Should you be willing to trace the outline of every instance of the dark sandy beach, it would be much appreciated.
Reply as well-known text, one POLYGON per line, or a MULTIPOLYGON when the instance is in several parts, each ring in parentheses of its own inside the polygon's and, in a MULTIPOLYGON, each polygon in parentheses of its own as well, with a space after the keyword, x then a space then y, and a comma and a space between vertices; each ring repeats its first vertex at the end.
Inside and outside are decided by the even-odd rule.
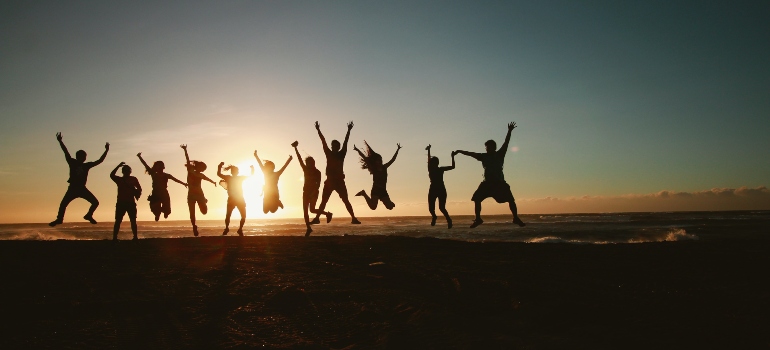
POLYGON ((770 348, 770 292, 766 287, 770 240, 750 239, 607 245, 496 243, 471 243, 446 240, 375 236, 342 237, 214 237, 128 241, 0 241, 2 321, 0 348, 284 348, 314 349, 403 348, 512 348, 535 349, 714 348, 770 348))

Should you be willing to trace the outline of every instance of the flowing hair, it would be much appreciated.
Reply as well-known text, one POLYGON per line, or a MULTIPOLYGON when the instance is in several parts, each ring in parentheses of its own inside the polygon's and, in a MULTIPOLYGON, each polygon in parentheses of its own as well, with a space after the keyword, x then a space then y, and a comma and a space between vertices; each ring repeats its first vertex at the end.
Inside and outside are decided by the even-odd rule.
MULTIPOLYGON (((164 162, 162 161, 155 161, 150 169, 157 173, 161 173, 165 167, 164 162)), ((149 170, 145 170, 147 171, 145 172, 149 174, 149 170)))
POLYGON ((239 171, 238 167, 231 164, 223 168, 223 170, 227 171, 231 171, 233 169, 238 169, 239 171))
POLYGON ((366 146, 365 156, 360 158, 361 168, 367 170, 371 173, 374 173, 375 170, 372 169, 375 163, 379 160, 379 163, 382 164, 382 159, 381 155, 375 152, 366 141, 364 141, 366 146))

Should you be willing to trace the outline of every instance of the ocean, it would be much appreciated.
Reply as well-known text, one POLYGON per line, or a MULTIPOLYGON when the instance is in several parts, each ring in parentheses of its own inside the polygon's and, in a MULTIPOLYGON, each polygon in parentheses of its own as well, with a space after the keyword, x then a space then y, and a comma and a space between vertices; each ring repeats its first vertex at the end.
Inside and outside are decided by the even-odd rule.
MULTIPOLYGON (((757 236, 766 234, 770 220, 770 211, 725 211, 721 212, 675 212, 521 215, 522 219, 527 223, 527 227, 519 227, 511 223, 510 215, 483 216, 484 224, 474 229, 469 228, 473 216, 453 216, 454 227, 448 230, 443 217, 439 217, 435 226, 430 226, 430 217, 382 217, 360 218, 362 225, 351 225, 347 216, 336 217, 331 224, 324 223, 313 226, 313 236, 368 235, 389 235, 415 237, 426 237, 477 242, 501 242, 592 244, 615 244, 720 239, 757 236)), ((0 224, 0 240, 96 240, 111 239, 113 222, 105 222, 94 225, 83 222, 73 222, 53 227, 43 224, 0 224)), ((245 221, 244 232, 246 236, 304 236, 305 227, 302 219, 254 219, 245 221)), ((139 222, 139 239, 193 237, 189 221, 163 221, 157 222, 139 222)), ((223 220, 199 220, 198 225, 201 236, 219 236, 224 228, 223 220)), ((119 239, 131 239, 130 225, 127 220, 122 223, 119 239)), ((231 235, 236 235, 238 218, 231 223, 231 235)))

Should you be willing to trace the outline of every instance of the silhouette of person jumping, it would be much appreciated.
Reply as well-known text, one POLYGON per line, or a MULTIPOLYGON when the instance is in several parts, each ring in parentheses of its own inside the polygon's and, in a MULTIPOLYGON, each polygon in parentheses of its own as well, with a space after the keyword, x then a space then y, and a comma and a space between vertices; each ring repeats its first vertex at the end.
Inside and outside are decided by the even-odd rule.
POLYGON ((266 215, 267 212, 274 213, 280 208, 284 207, 280 199, 278 184, 279 178, 294 157, 290 156, 280 170, 275 171, 275 164, 271 161, 267 160, 263 163, 258 155, 257 150, 255 150, 254 155, 259 165, 264 177, 263 196, 263 211, 266 215))
POLYGON ((164 172, 165 166, 162 161, 155 161, 152 167, 149 166, 142 157, 140 151, 137 156, 145 167, 146 171, 152 178, 152 190, 151 194, 148 198, 151 210, 155 217, 155 221, 158 221, 161 213, 165 216, 163 217, 167 219, 171 212, 170 198, 167 187, 169 178, 170 179, 188 188, 188 184, 181 181, 169 174, 164 172))
POLYGON ((71 201, 77 198, 82 198, 89 202, 91 205, 87 213, 83 218, 93 224, 98 223, 94 220, 93 215, 99 204, 97 198, 86 188, 86 184, 89 170, 94 167, 100 164, 104 161, 109 150, 109 143, 105 143, 105 150, 99 159, 93 162, 85 162, 87 156, 86 152, 82 150, 77 150, 75 158, 72 158, 67 148, 63 142, 61 133, 59 132, 55 135, 65 155, 65 158, 69 166, 69 186, 60 204, 56 220, 49 223, 52 227, 63 223, 65 212, 67 207, 71 201))
POLYGON ((435 203, 437 199, 439 204, 439 209, 445 217, 447 222, 448 228, 452 229, 452 221, 445 207, 446 203, 447 195, 446 189, 444 183, 444 172, 455 169, 455 157, 456 153, 452 152, 451 156, 452 160, 452 165, 450 166, 439 167, 439 160, 436 156, 431 157, 431 146, 430 144, 425 148, 428 152, 428 171, 430 182, 428 197, 429 209, 432 218, 431 221, 431 226, 435 226, 437 218, 435 211, 435 203))
POLYGON ((184 144, 179 146, 184 150, 186 162, 185 166, 187 169, 187 175, 188 193, 187 200, 191 223, 193 228, 193 232, 196 237, 200 234, 197 229, 196 220, 195 205, 197 203, 200 210, 203 215, 207 215, 207 200, 203 192, 201 184, 202 180, 210 182, 216 186, 216 182, 212 180, 202 173, 207 169, 207 165, 203 161, 190 160, 187 149, 187 145, 184 144))
POLYGON ((506 154, 512 131, 516 126, 515 122, 508 123, 508 131, 504 142, 500 149, 496 151, 496 144, 494 140, 485 141, 486 153, 478 153, 459 150, 454 152, 469 156, 481 162, 484 169, 484 179, 480 184, 472 196, 475 206, 475 219, 470 228, 475 228, 484 222, 480 217, 481 207, 481 202, 485 199, 491 197, 495 199, 498 203, 509 203, 509 207, 513 216, 513 223, 523 227, 526 224, 521 220, 517 214, 517 207, 509 186, 504 179, 503 169, 504 159, 506 154))
POLYGON ((117 184, 117 198, 115 212, 115 220, 113 232, 113 239, 115 242, 118 238, 118 234, 124 215, 128 214, 133 235, 133 240, 137 240, 137 225, 136 221, 137 213, 136 200, 140 199, 142 189, 137 178, 131 175, 132 169, 122 161, 114 168, 110 174, 111 180, 117 184), (119 177, 116 175, 119 168, 124 176, 119 177))
MULTIPOLYGON (((239 236, 243 236, 243 231, 242 231, 246 218, 246 203, 244 198, 242 185, 244 180, 248 179, 248 176, 239 176, 239 168, 232 165, 226 166, 223 170, 230 171, 231 175, 223 175, 222 173, 224 162, 220 162, 218 166, 217 175, 221 178, 223 182, 220 182, 227 191, 228 193, 228 197, 225 221, 225 228, 222 235, 227 235, 229 231, 229 225, 231 216, 233 209, 237 207, 241 217, 239 228, 237 232, 239 236)), ((252 177, 254 174, 254 167, 250 166, 252 177)))
MULTIPOLYGON (((360 221, 356 218, 348 198, 348 194, 345 182, 344 168, 344 164, 350 132, 354 125, 352 121, 347 124, 347 131, 342 148, 337 140, 332 140, 331 144, 332 148, 330 150, 320 128, 320 124, 316 120, 315 127, 322 142, 324 152, 327 160, 326 173, 327 178, 325 180, 322 192, 322 200, 315 218, 311 223, 317 222, 327 203, 332 192, 336 191, 343 202, 352 219, 351 224, 360 224, 360 221)), ((331 221, 332 217, 330 214, 327 218, 327 223, 331 221)))
POLYGON ((357 151, 360 157, 361 168, 369 171, 373 178, 373 183, 370 196, 366 194, 365 190, 362 190, 355 195, 358 196, 363 196, 371 210, 375 210, 378 206, 378 202, 382 201, 383 205, 389 210, 393 209, 395 205, 390 198, 386 188, 388 175, 387 170, 391 164, 395 161, 401 147, 397 142, 397 149, 392 158, 389 162, 383 164, 382 156, 374 151, 366 141, 364 141, 366 146, 366 155, 354 145, 354 150, 357 151))
POLYGON ((307 228, 305 236, 309 236, 312 231, 311 223, 317 224, 321 222, 317 218, 312 222, 309 219, 308 211, 315 214, 324 214, 327 218, 327 222, 331 221, 333 214, 330 212, 325 212, 316 208, 317 201, 321 182, 321 172, 316 167, 314 158, 309 156, 305 158, 304 163, 297 147, 299 143, 296 141, 291 144, 295 151, 303 171, 304 182, 303 191, 303 212, 306 225, 307 228))

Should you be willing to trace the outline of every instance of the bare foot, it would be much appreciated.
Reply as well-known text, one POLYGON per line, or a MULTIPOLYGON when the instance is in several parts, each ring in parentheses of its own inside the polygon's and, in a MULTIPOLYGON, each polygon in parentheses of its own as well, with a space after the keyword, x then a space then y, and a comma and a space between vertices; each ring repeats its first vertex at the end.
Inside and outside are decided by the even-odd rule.
POLYGON ((513 219, 513 223, 516 224, 521 227, 524 227, 526 225, 518 216, 513 219))
POLYGON ((199 233, 197 229, 197 225, 193 225, 193 232, 195 237, 199 236, 199 233))
POLYGON ((229 228, 225 228, 222 234, 222 236, 224 236, 228 234, 229 230, 229 228))
POLYGON ((97 224, 97 223, 92 216, 88 215, 84 216, 83 218, 88 221, 92 224, 97 224))
POLYGON ((451 229, 453 226, 451 218, 447 218, 447 221, 448 229, 451 229))
POLYGON ((239 228, 237 232, 239 236, 243 237, 244 235, 242 228, 239 228))
POLYGON ((351 224, 361 224, 361 223, 357 218, 353 218, 351 222, 351 224))
POLYGON ((437 216, 433 215, 435 216, 432 216, 431 222, 431 226, 435 226, 437 218, 437 216))
POLYGON ((310 223, 311 224, 320 224, 320 221, 318 217, 314 218, 310 223))
POLYGON ((356 196, 364 196, 366 194, 365 190, 363 190, 359 191, 359 192, 354 195, 356 196))
POLYGON ((57 225, 59 225, 63 223, 61 220, 57 219, 49 223, 49 226, 53 227, 57 225))
POLYGON ((308 225, 305 236, 306 237, 310 236, 311 232, 313 231, 311 227, 309 226, 308 225))
POLYGON ((332 220, 332 216, 334 215, 330 212, 327 212, 326 216, 326 220, 327 224, 331 222, 332 220))
POLYGON ((470 228, 474 228, 482 224, 483 222, 483 220, 479 219, 475 219, 477 220, 474 220, 470 227, 470 228))

